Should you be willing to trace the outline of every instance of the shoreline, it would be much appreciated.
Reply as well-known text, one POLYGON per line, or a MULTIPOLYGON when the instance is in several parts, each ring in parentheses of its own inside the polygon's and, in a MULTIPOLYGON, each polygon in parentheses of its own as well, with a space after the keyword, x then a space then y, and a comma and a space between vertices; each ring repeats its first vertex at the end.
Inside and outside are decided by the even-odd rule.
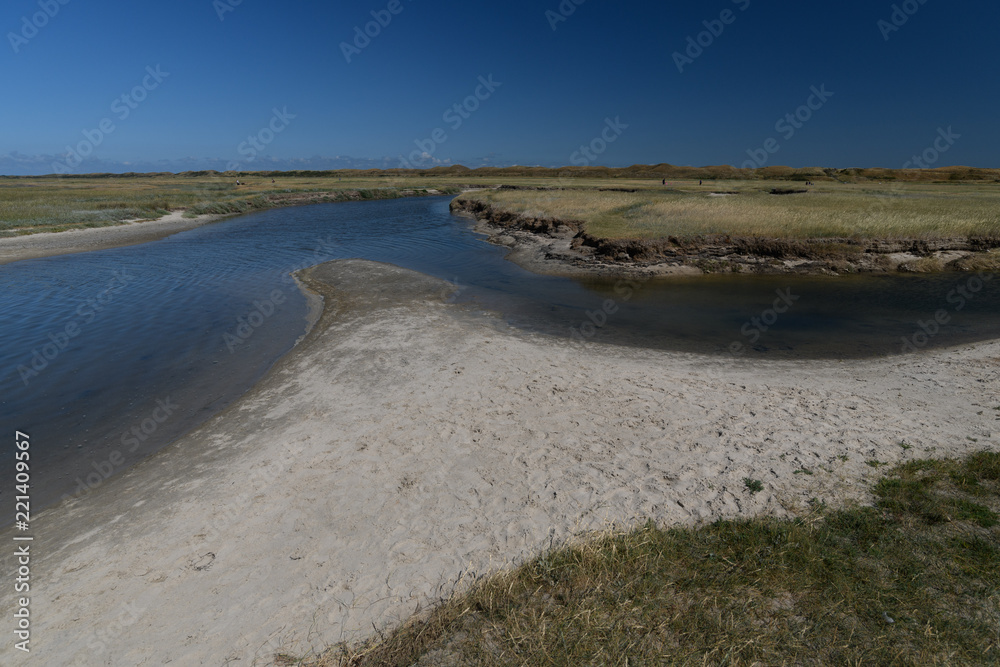
POLYGON ((583 532, 644 522, 696 524, 724 517, 796 514, 814 497, 834 505, 869 499, 866 485, 881 475, 870 459, 888 465, 915 458, 952 456, 997 446, 994 406, 1000 403, 1000 342, 993 341, 904 357, 858 361, 755 362, 555 340, 514 330, 497 317, 448 303, 453 285, 412 271, 364 260, 339 260, 300 272, 301 282, 325 301, 317 324, 247 394, 194 431, 91 492, 40 512, 33 521, 32 637, 36 658, 52 663, 142 664, 151 660, 189 663, 268 659, 272 654, 359 639, 403 621, 414 611, 491 570, 514 563, 583 532), (742 487, 746 477, 764 480, 764 492, 751 496, 742 487))
POLYGON ((996 255, 986 256, 993 246, 979 247, 972 239, 943 239, 932 241, 912 239, 894 241, 827 238, 807 239, 718 237, 685 241, 673 238, 643 240, 596 238, 585 232, 583 221, 535 217, 497 208, 487 203, 457 197, 451 203, 452 213, 470 217, 476 222, 476 230, 488 236, 489 242, 510 248, 508 258, 529 271, 568 277, 607 277, 640 278, 734 273, 748 275, 775 275, 788 274, 840 276, 850 274, 929 274, 977 270, 976 259, 986 259, 995 264, 996 255))
MULTIPOLYGON (((363 200, 357 191, 336 192, 337 198, 332 198, 330 192, 313 192, 293 193, 287 196, 275 196, 269 199, 269 206, 238 212, 199 215, 192 218, 184 217, 185 209, 175 210, 155 220, 132 220, 121 224, 90 228, 78 228, 55 232, 42 232, 9 237, 0 237, 0 265, 32 259, 136 245, 162 239, 174 234, 212 223, 255 212, 295 206, 363 200)), ((443 195, 440 191, 430 189, 425 192, 402 190, 397 198, 436 196, 443 195)))
MULTIPOLYGON (((581 221, 531 217, 502 210, 474 200, 461 200, 461 194, 483 188, 465 188, 449 202, 451 213, 474 220, 474 230, 488 237, 487 242, 508 248, 507 259, 532 272, 552 276, 618 278, 695 277, 710 274, 778 275, 785 274, 839 276, 854 274, 926 274, 983 270, 973 261, 987 253, 966 239, 946 239, 930 242, 916 240, 859 242, 851 239, 709 239, 679 245, 675 239, 648 240, 606 240, 587 235, 581 221), (837 246, 832 254, 847 252, 849 257, 807 258, 787 255, 824 253, 830 245, 837 246), (918 265, 930 258, 941 268, 931 271, 918 265), (786 258, 781 259, 757 252, 758 248, 786 258)), ((122 224, 0 238, 0 265, 25 260, 142 244, 205 225, 257 211, 304 205, 362 200, 348 191, 331 200, 328 193, 298 193, 274 199, 269 207, 240 212, 184 217, 184 210, 176 210, 156 220, 132 221, 122 224)), ((398 198, 443 195, 434 189, 423 192, 402 190, 398 198)))
POLYGON ((183 218, 184 210, 178 210, 155 220, 135 221, 95 228, 74 229, 58 232, 47 232, 0 238, 0 265, 26 260, 129 246, 159 240, 168 236, 227 218, 233 215, 203 215, 192 218, 183 218))

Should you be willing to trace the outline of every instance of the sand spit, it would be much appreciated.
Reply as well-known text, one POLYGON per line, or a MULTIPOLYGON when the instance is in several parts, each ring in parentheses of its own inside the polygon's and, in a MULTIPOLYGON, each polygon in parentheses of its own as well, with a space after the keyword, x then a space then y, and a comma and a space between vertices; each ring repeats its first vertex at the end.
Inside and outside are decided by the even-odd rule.
POLYGON ((183 217, 184 211, 175 211, 156 220, 131 222, 120 225, 34 234, 0 238, 0 265, 21 260, 133 245, 156 240, 227 217, 218 215, 203 215, 192 218, 183 217))
MULTIPOLYGON (((959 455, 980 448, 998 449, 994 435, 1000 402, 1000 341, 885 360, 768 363, 571 343, 510 331, 496 318, 449 305, 450 285, 392 266, 350 259, 305 271, 308 283, 325 297, 326 309, 312 333, 249 394, 195 432, 89 494, 45 511, 32 521, 32 655, 26 656, 6 641, 0 649, 0 664, 154 665, 266 664, 274 653, 360 638, 402 620, 462 579, 517 561, 578 532, 653 518, 662 523, 691 523, 725 517, 797 512, 814 497, 832 504, 868 498, 865 489, 882 472, 866 462, 890 464, 916 457, 959 455), (746 477, 763 480, 764 491, 752 496, 743 485, 746 477)), ((0 594, 5 609, 13 609, 13 585, 0 594)), ((7 573, 15 570, 11 547, 2 558, 7 573)))

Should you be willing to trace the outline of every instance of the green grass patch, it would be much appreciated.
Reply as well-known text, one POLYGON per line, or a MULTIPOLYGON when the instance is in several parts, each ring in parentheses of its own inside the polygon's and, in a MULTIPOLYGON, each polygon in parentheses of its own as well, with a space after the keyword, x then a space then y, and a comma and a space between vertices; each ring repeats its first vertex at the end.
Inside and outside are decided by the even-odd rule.
POLYGON ((728 665, 798 664, 975 665, 1000 663, 1000 480, 1000 455, 984 451, 962 460, 912 461, 894 469, 874 487, 876 506, 829 510, 819 503, 812 516, 796 519, 763 518, 717 522, 697 528, 662 528, 651 523, 626 533, 604 534, 551 550, 517 568, 490 576, 380 639, 359 646, 338 645, 312 658, 279 657, 278 664, 335 665, 728 665))

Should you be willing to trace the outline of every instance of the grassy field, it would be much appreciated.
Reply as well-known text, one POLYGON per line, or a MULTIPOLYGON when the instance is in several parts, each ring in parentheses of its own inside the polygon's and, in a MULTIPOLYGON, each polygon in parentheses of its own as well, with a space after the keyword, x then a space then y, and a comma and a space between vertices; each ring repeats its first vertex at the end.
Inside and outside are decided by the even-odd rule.
POLYGON ((699 182, 695 180, 654 180, 609 172, 521 169, 464 171, 456 168, 418 174, 348 171, 317 174, 152 174, 133 176, 37 177, 0 177, 0 236, 118 224, 128 220, 152 219, 183 208, 190 216, 202 213, 236 213, 294 203, 299 196, 327 194, 328 200, 395 197, 433 188, 450 194, 464 187, 517 186, 524 189, 490 191, 468 194, 502 209, 530 215, 584 221, 586 231, 596 237, 614 239, 684 238, 718 234, 752 237, 793 238, 905 238, 1000 237, 1000 183, 985 180, 901 181, 888 174, 886 181, 847 182, 826 176, 807 187, 802 180, 737 179, 699 182), (808 189, 808 193, 777 196, 771 190, 808 189))
POLYGON ((744 181, 678 182, 667 185, 615 181, 616 191, 602 191, 573 182, 565 189, 547 191, 507 190, 472 193, 463 196, 481 200, 499 209, 536 217, 556 218, 583 221, 585 232, 604 239, 655 239, 669 237, 688 239, 714 235, 777 238, 931 239, 962 237, 1000 237, 1000 185, 993 183, 936 184, 932 183, 854 184, 822 181, 813 186, 779 181, 744 181), (799 194, 774 195, 773 190, 809 190, 799 194), (617 191, 634 188, 634 192, 617 191))
POLYGON ((493 191, 470 194, 498 207, 535 216, 580 220, 591 235, 607 239, 685 237, 721 234, 783 238, 881 238, 1000 237, 1000 174, 981 170, 891 172, 884 170, 795 170, 774 167, 727 180, 695 180, 700 176, 739 173, 729 168, 682 168, 658 166, 615 170, 603 168, 571 168, 556 170, 533 168, 486 169, 442 168, 425 172, 367 171, 225 174, 202 172, 188 174, 100 175, 73 177, 0 177, 0 236, 119 224, 129 220, 152 219, 183 208, 190 216, 203 213, 235 213, 295 203, 310 194, 321 200, 395 197, 430 189, 452 194, 465 187, 491 188, 501 185, 546 189, 493 191), (808 189, 808 193, 783 196, 768 194, 773 190, 808 189))
POLYGON ((448 186, 443 178, 393 178, 352 175, 345 177, 299 177, 247 175, 240 177, 241 185, 236 186, 236 176, 206 175, 198 176, 147 175, 143 176, 0 178, 0 235, 5 236, 119 224, 129 220, 156 219, 171 211, 185 210, 188 215, 236 213, 275 206, 297 195, 329 193, 331 200, 353 198, 360 191, 360 198, 383 198, 403 195, 413 190, 448 186))
POLYGON ((45 177, 0 177, 0 237, 120 224, 126 221, 156 219, 172 211, 183 210, 189 215, 239 213, 293 203, 298 196, 327 194, 330 201, 359 198, 391 198, 433 188, 444 193, 457 193, 463 186, 490 187, 500 184, 534 187, 551 186, 556 179, 512 173, 504 176, 480 175, 465 176, 462 172, 419 175, 372 171, 345 171, 313 174, 254 173, 242 174, 221 174, 210 172, 187 174, 102 175, 45 177))
MULTIPOLYGON (((624 534, 610 534, 550 551, 514 570, 489 577, 381 639, 359 646, 335 646, 319 657, 277 656, 277 663, 327 667, 343 665, 795 665, 1000 665, 1000 453, 981 452, 959 461, 914 460, 894 470, 874 487, 875 506, 833 510, 816 505, 809 516, 783 520, 767 518, 718 522, 698 528, 660 528, 651 524, 624 534)), ((744 493, 758 493, 762 484, 748 478, 744 493)))
MULTIPOLYGON (((391 198, 436 189, 446 194, 459 192, 462 180, 447 176, 414 176, 368 175, 357 172, 349 172, 343 176, 299 176, 250 174, 237 177, 217 175, 162 175, 83 177, 0 177, 0 236, 6 236, 120 224, 125 221, 155 219, 175 210, 183 210, 189 215, 238 213, 294 203, 299 196, 328 195, 327 200, 391 198)), ((503 182, 537 186, 538 179, 510 178, 503 182)))

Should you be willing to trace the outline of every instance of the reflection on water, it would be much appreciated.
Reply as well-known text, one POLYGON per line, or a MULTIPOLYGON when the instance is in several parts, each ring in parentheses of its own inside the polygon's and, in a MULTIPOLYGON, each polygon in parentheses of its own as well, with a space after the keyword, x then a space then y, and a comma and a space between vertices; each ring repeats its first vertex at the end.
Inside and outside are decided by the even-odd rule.
POLYGON ((622 283, 616 287, 599 281, 587 284, 597 297, 612 300, 620 309, 609 321, 607 336, 632 344, 752 357, 817 357, 854 358, 895 354, 992 338, 1000 331, 1000 280, 994 282, 991 275, 948 274, 929 277, 903 276, 708 276, 682 281, 650 281, 641 285, 622 283))
POLYGON ((579 339, 746 357, 853 357, 901 353, 905 336, 918 349, 996 337, 1000 331, 1000 280, 977 283, 974 275, 864 277, 726 276, 637 282, 565 279, 531 274, 504 259, 505 249, 487 244, 465 221, 449 215, 447 197, 319 205, 267 211, 195 229, 145 245, 20 262, 0 267, 0 415, 7 428, 32 435, 33 498, 38 506, 104 481, 204 421, 249 388, 304 333, 307 303, 288 274, 294 270, 332 259, 358 257, 392 263, 458 283, 458 301, 497 311, 517 327, 579 339))

